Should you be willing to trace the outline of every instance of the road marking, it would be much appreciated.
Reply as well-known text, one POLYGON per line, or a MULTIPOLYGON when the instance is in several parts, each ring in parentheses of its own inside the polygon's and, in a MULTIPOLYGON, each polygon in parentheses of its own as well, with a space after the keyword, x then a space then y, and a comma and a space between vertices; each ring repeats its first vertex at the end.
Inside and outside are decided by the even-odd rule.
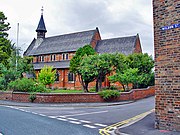
POLYGON ((81 124, 81 122, 72 121, 68 121, 71 123, 76 124, 81 124))
POLYGON ((69 121, 67 119, 59 118, 56 119, 63 121, 69 121))
POLYGON ((47 116, 50 118, 58 118, 55 116, 47 116))
POLYGON ((94 125, 103 127, 107 127, 107 125, 96 123, 94 125))
POLYGON ((3 135, 1 132, 0 135, 3 135))
POLYGON ((99 133, 102 135, 110 135, 110 131, 111 133, 114 129, 115 130, 120 127, 126 124, 128 124, 134 121, 135 121, 139 120, 143 118, 154 111, 154 109, 153 109, 149 111, 138 115, 126 120, 116 123, 112 125, 111 125, 99 130, 99 133))
POLYGON ((64 115, 64 117, 76 116, 87 115, 96 114, 101 113, 105 113, 109 111, 98 111, 100 112, 96 112, 84 113, 71 115, 64 115))
POLYGON ((73 120, 77 120, 79 119, 72 118, 68 118, 66 119, 73 120))
POLYGON ((47 115, 41 114, 38 115, 42 116, 46 116, 47 115))
POLYGON ((39 113, 33 112, 30 113, 37 115, 39 113))
POLYGON ((87 123, 92 123, 89 121, 83 120, 79 120, 80 122, 87 123))
POLYGON ((95 126, 87 125, 88 124, 82 126, 90 128, 97 128, 95 126))

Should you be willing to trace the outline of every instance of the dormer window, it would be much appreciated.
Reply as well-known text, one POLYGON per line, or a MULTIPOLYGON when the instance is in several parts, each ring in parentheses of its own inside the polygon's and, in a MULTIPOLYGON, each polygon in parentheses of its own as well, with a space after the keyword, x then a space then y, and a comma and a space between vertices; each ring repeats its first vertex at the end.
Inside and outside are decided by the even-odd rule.
POLYGON ((51 61, 55 61, 56 59, 56 55, 54 54, 52 55, 51 56, 51 61))
POLYGON ((63 53, 62 56, 62 60, 68 60, 69 58, 69 54, 67 53, 63 53))

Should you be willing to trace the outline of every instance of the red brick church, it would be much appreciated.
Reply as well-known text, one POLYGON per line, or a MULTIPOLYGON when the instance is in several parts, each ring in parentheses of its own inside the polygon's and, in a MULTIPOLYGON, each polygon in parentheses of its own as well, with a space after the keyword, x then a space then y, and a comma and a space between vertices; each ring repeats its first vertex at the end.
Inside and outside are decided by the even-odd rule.
MULTIPOLYGON (((134 53, 140 53, 142 52, 140 40, 138 34, 134 36, 123 37, 107 39, 102 40, 98 28, 91 30, 84 31, 73 33, 49 37, 45 37, 46 32, 47 32, 44 21, 43 16, 41 13, 41 17, 38 26, 36 30, 37 34, 37 38, 34 38, 33 40, 27 49, 24 53, 24 56, 33 56, 33 63, 37 78, 39 72, 44 65, 53 66, 56 71, 56 80, 54 84, 53 83, 53 87, 62 88, 73 89, 77 89, 81 88, 81 85, 77 77, 73 74, 69 72, 69 67, 71 58, 74 56, 77 49, 84 46, 88 44, 92 46, 95 50, 96 52, 100 54, 105 53, 122 53, 126 55, 134 53)), ((109 86, 109 83, 107 79, 106 78, 102 85, 105 87, 109 86)), ((94 82, 93 82, 89 85, 91 86, 95 86, 94 82)))

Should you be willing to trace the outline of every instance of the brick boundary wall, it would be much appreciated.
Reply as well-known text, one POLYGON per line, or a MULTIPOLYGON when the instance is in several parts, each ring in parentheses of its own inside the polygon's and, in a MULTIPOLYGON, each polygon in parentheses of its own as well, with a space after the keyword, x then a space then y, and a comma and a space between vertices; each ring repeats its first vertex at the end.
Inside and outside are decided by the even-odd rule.
POLYGON ((162 130, 180 131, 180 0, 153 0, 153 7, 154 29, 154 37, 155 59, 155 89, 156 93, 155 116, 156 116, 155 123, 155 127, 162 130))
MULTIPOLYGON (((85 103, 102 102, 100 103, 105 102, 102 97, 95 93, 90 93, 72 94, 63 94, 41 93, 37 93, 35 103, 85 103)), ((145 89, 135 89, 128 92, 122 92, 120 96, 118 98, 114 99, 111 100, 111 102, 123 101, 134 100, 142 99, 148 97, 155 95, 155 90, 154 86, 152 86, 145 89)), ((18 92, 0 92, 0 100, 6 100, 20 102, 30 102, 29 99, 30 94, 26 93, 18 92)))

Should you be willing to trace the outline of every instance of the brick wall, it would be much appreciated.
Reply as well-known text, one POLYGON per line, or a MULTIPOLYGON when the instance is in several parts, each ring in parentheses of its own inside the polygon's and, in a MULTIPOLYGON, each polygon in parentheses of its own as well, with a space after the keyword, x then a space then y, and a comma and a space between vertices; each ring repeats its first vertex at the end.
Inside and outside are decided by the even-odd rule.
MULTIPOLYGON (((60 94, 42 93, 37 93, 35 102, 38 103, 77 103, 94 102, 105 102, 98 94, 94 93, 75 94, 60 94)), ((155 94, 155 90, 154 87, 150 87, 146 89, 138 89, 132 90, 129 92, 125 92, 121 93, 120 97, 117 98, 110 101, 118 102, 117 101, 136 100, 152 96, 155 94)), ((29 95, 28 93, 16 92, 0 92, 0 100, 9 100, 19 102, 29 102, 29 95)))
POLYGON ((168 30, 162 30, 161 28, 165 26, 170 26, 174 24, 179 24, 180 22, 180 0, 153 0, 154 30, 154 37, 155 59, 155 78, 156 100, 156 105, 155 109, 156 117, 156 128, 160 129, 180 131, 180 28, 175 28, 169 27, 168 30))

